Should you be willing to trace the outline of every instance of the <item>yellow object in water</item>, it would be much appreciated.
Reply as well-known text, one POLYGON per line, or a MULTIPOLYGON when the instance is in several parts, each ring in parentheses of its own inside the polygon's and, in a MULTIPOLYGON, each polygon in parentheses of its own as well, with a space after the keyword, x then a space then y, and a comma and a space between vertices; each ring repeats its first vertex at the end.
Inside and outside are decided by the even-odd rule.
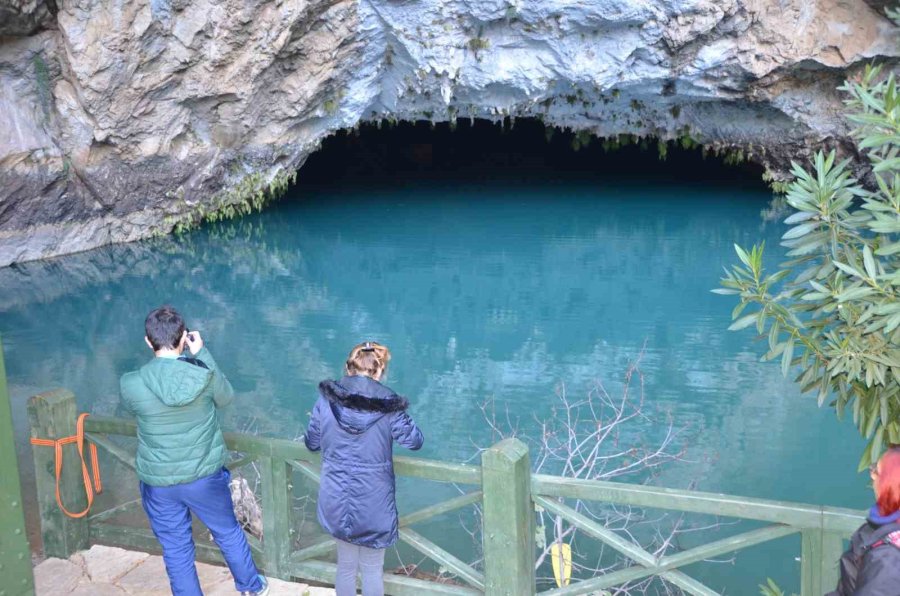
POLYGON ((571 548, 569 544, 565 543, 553 543, 550 551, 554 576, 556 582, 559 587, 568 586, 571 579, 572 565, 571 548))

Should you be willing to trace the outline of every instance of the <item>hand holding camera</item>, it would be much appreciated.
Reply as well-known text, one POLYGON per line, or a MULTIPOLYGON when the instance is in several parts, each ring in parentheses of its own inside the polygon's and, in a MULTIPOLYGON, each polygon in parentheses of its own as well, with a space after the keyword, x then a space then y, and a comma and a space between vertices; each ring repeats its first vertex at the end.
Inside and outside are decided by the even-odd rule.
POLYGON ((202 337, 198 331, 185 331, 185 346, 188 348, 192 355, 196 356, 203 347, 204 345, 202 337))

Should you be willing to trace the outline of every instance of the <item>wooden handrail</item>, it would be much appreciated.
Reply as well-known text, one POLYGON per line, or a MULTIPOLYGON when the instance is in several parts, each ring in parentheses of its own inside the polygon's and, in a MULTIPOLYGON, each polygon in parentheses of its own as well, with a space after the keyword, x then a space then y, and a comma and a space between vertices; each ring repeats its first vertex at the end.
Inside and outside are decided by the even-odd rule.
MULTIPOLYGON (((583 593, 656 574, 696 595, 710 595, 714 592, 678 569, 706 558, 799 532, 802 537, 802 595, 818 594, 836 579, 835 563, 841 547, 841 540, 858 527, 865 514, 856 510, 697 491, 603 481, 575 479, 530 473, 527 446, 516 440, 507 440, 486 451, 480 466, 414 457, 396 456, 393 463, 397 474, 440 482, 475 485, 477 489, 406 515, 400 520, 402 539, 467 581, 471 586, 441 585, 395 575, 385 581, 395 594, 500 594, 514 581, 516 593, 534 594, 533 556, 533 506, 540 506, 636 561, 636 565, 545 592, 557 596, 583 593), (566 498, 711 515, 766 522, 773 525, 658 558, 566 505, 566 498), (484 573, 478 571, 409 527, 439 514, 472 504, 481 505, 484 518, 484 573)), ((267 572, 283 577, 296 575, 328 582, 333 575, 334 565, 315 559, 333 551, 333 542, 325 539, 295 551, 289 510, 295 471, 317 483, 321 464, 320 454, 309 451, 302 442, 225 432, 226 447, 239 453, 238 463, 258 462, 263 477, 262 496, 266 539, 255 547, 262 555, 267 572)), ((135 421, 96 416, 85 420, 85 429, 96 444, 128 467, 134 467, 132 454, 109 439, 109 435, 136 436, 135 421)), ((89 518, 89 536, 95 540, 146 549, 155 543, 149 532, 131 532, 106 521, 132 504, 118 506, 89 518)), ((62 391, 55 399, 62 404, 74 408, 74 396, 62 391)), ((208 560, 219 560, 214 548, 201 547, 197 553, 208 560)), ((46 531, 57 532, 51 523, 46 531)))
MULTIPOLYGON (((394 456, 395 471, 398 475, 452 483, 481 485, 481 472, 479 466, 447 462, 416 457, 394 456)), ((259 457, 274 457, 280 459, 319 463, 321 459, 319 453, 309 451, 302 442, 230 432, 225 432, 224 436, 226 444, 229 449, 259 457)), ((85 420, 85 430, 90 433, 111 435, 136 436, 137 430, 135 421, 107 417, 93 416, 85 420)))
POLYGON ((738 496, 724 494, 604 481, 574 479, 538 474, 532 474, 532 492, 537 495, 552 497, 575 498, 644 507, 714 515, 790 525, 799 529, 807 528, 849 533, 855 530, 865 518, 865 512, 851 509, 822 506, 738 496))

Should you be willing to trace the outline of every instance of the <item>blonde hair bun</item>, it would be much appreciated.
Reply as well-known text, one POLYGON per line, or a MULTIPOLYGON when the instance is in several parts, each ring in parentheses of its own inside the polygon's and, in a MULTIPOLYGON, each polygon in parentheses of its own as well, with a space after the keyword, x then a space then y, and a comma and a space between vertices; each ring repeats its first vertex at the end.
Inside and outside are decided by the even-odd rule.
POLYGON ((355 346, 351 351, 346 361, 346 371, 348 375, 364 375, 372 378, 381 376, 391 358, 390 350, 385 346, 376 342, 370 341, 366 341, 355 346))

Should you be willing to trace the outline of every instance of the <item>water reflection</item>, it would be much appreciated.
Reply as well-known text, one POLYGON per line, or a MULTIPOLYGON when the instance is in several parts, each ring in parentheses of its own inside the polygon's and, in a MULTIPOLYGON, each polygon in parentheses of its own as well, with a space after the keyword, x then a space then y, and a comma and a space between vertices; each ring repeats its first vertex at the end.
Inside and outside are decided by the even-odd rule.
MULTIPOLYGON (((774 247, 782 229, 758 217, 768 197, 756 191, 638 185, 612 187, 507 185, 501 187, 412 187, 390 193, 315 191, 255 217, 211 227, 184 237, 126 245, 0 270, 0 327, 5 345, 18 434, 24 458, 24 402, 30 394, 60 385, 75 390, 83 410, 118 415, 118 379, 122 372, 140 366, 149 355, 142 343, 144 313, 164 302, 176 305, 203 334, 238 391, 237 405, 225 414, 225 426, 292 438, 303 432, 319 380, 337 375, 348 348, 365 337, 383 341, 395 352, 388 383, 413 400, 413 413, 428 435, 424 455, 462 461, 490 437, 478 405, 492 398, 521 418, 523 431, 536 432, 534 417, 546 414, 561 383, 577 395, 601 381, 614 393, 628 364, 642 354, 647 400, 692 430, 691 462, 671 469, 662 482, 675 487, 696 479, 702 489, 861 507, 866 489, 854 472, 860 446, 851 425, 839 425, 780 376, 776 367, 760 364, 748 336, 726 333, 732 303, 711 293, 723 265, 731 262, 732 244, 764 238, 774 247)), ((664 429, 650 418, 622 440, 649 440, 664 429)), ((406 496, 408 503, 428 501, 429 495, 406 496)))

